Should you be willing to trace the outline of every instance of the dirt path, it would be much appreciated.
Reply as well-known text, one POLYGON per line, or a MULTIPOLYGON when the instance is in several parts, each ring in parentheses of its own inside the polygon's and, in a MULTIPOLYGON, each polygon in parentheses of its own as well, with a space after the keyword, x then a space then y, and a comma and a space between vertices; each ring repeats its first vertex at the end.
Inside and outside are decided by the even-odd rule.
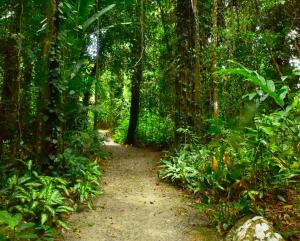
POLYGON ((188 206, 189 200, 181 191, 172 186, 159 182, 156 175, 156 168, 160 153, 148 150, 122 146, 108 140, 106 143, 106 149, 112 153, 112 159, 107 161, 102 167, 104 171, 103 184, 104 194, 94 201, 95 210, 87 210, 73 215, 70 220, 73 230, 65 235, 65 240, 104 241, 207 241, 220 240, 212 230, 204 228, 205 224, 197 212, 188 206))

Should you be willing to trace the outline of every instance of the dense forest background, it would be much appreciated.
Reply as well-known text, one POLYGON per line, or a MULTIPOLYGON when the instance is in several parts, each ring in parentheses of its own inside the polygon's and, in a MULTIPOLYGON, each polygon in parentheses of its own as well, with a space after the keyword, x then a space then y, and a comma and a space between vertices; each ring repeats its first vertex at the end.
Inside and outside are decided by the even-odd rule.
POLYGON ((299 233, 300 123, 300 3, 296 0, 155 0, 151 1, 139 0, 0 0, 0 210, 0 236, 9 239, 50 239, 56 235, 57 227, 68 228, 64 220, 68 212, 75 211, 79 203, 86 203, 92 208, 92 197, 100 193, 98 182, 101 172, 96 160, 107 158, 109 154, 102 149, 103 137, 99 134, 98 129, 110 129, 116 142, 142 146, 148 145, 170 150, 161 162, 159 177, 183 186, 200 196, 201 202, 196 208, 207 213, 221 232, 226 232, 239 218, 251 213, 261 214, 272 220, 285 237, 293 240, 299 233))

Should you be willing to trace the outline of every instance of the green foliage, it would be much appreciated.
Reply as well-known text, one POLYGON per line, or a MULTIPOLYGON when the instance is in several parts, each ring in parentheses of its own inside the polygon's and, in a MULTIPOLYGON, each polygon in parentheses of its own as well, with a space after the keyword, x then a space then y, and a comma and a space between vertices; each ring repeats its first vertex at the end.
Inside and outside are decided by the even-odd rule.
MULTIPOLYGON (((160 115, 146 111, 140 114, 136 136, 137 140, 140 144, 161 145, 165 145, 171 143, 174 139, 174 125, 170 117, 161 117, 160 115)), ((126 139, 127 132, 129 123, 129 118, 125 118, 127 119, 122 119, 119 123, 118 127, 115 129, 113 137, 116 141, 120 143, 124 143, 126 139)))
POLYGON ((87 158, 82 156, 77 156, 72 149, 66 149, 63 155, 66 163, 67 169, 67 173, 64 175, 74 183, 71 189, 72 194, 75 195, 75 199, 83 203, 87 203, 90 208, 92 208, 91 199, 100 193, 99 188, 99 180, 101 176, 101 172, 100 171, 99 166, 96 161, 93 162, 87 158))
MULTIPOLYGON (((255 85, 261 88, 262 91, 274 99, 275 102, 282 107, 284 104, 284 100, 288 92, 288 87, 286 86, 281 87, 277 92, 276 89, 274 82, 271 80, 267 80, 262 76, 260 75, 255 71, 250 70, 238 63, 233 61, 229 61, 239 66, 239 68, 228 68, 223 70, 217 71, 217 75, 218 74, 222 76, 234 74, 238 75, 245 78, 245 80, 249 81, 255 85)), ((254 97, 252 93, 253 98, 254 97)))
POLYGON ((244 200, 246 199, 242 199, 237 202, 235 201, 231 201, 221 202, 217 204, 206 203, 204 202, 193 206, 199 211, 203 213, 205 213, 210 220, 214 220, 216 222, 218 231, 228 231, 230 227, 232 227, 238 220, 241 216, 243 216, 248 213, 249 205, 247 201, 244 200))
MULTIPOLYGON (((0 191, 1 195, 0 209, 5 209, 14 215, 9 219, 5 217, 6 222, 1 226, 1 221, 0 226, 1 234, 9 238, 14 237, 18 240, 22 238, 39 237, 46 240, 51 240, 55 237, 56 233, 51 227, 55 226, 67 229, 69 228, 64 219, 65 214, 75 211, 77 204, 73 200, 77 201, 84 204, 85 203, 92 209, 92 204, 91 199, 100 193, 99 188, 99 180, 101 173, 98 164, 83 156, 78 156, 77 152, 85 150, 81 144, 77 141, 74 149, 67 148, 61 156, 60 162, 64 162, 65 172, 62 177, 40 175, 35 169, 32 161, 24 162, 24 171, 19 174, 7 178, 4 188, 0 191), (26 229, 28 223, 34 224, 26 229)), ((99 139, 99 143, 102 143, 102 139, 99 139)))
POLYGON ((68 182, 63 178, 39 175, 36 171, 31 169, 31 160, 27 164, 27 170, 24 175, 20 176, 14 175, 7 180, 7 187, 2 192, 4 196, 3 204, 5 208, 12 212, 20 212, 27 220, 38 223, 41 225, 51 225, 55 224, 59 226, 64 223, 61 219, 62 214, 72 212, 74 211, 72 200, 69 197, 68 182))
POLYGON ((34 240, 38 239, 38 235, 33 232, 35 228, 35 223, 32 223, 24 222, 21 214, 19 213, 18 213, 14 215, 6 211, 0 211, 0 239, 3 240, 20 240, 24 239, 28 240, 29 239, 34 240))
MULTIPOLYGON (((80 156, 91 157, 95 157, 97 156, 104 159, 108 156, 108 153, 106 152, 102 149, 104 138, 98 131, 90 130, 92 131, 71 131, 65 134, 65 140, 68 147, 69 148, 73 151, 75 155, 80 156)), ((67 150, 68 153, 71 150, 67 150)))
MULTIPOLYGON (((206 145, 199 144, 191 138, 187 138, 184 144, 180 146, 179 150, 168 154, 161 162, 159 177, 163 179, 167 179, 180 184, 197 193, 201 193, 203 197, 203 202, 208 205, 197 207, 206 211, 210 218, 216 222, 221 229, 233 225, 238 218, 250 212, 262 215, 262 211, 256 202, 270 196, 281 201, 285 201, 284 194, 287 187, 299 188, 299 182, 300 174, 299 170, 300 162, 299 142, 300 124, 300 105, 299 92, 290 95, 290 104, 283 110, 267 114, 257 114, 251 127, 239 126, 228 129, 223 122, 212 122, 215 126, 212 130, 213 136, 218 136, 216 140, 212 140, 206 145), (232 201, 238 205, 230 206, 232 201)), ((180 132, 191 135, 189 130, 181 129, 180 132)))
POLYGON ((181 183, 197 193, 204 192, 208 209, 215 209, 210 215, 220 224, 227 220, 228 226, 234 222, 235 216, 242 215, 237 204, 257 212, 256 202, 266 196, 267 192, 284 201, 284 188, 299 187, 299 69, 290 74, 299 60, 299 28, 296 23, 300 11, 298 1, 275 0, 261 1, 222 1, 218 10, 218 45, 216 49, 216 60, 212 62, 215 41, 211 41, 213 1, 199 1, 199 20, 191 12, 191 1, 187 0, 145 2, 144 15, 144 24, 137 28, 140 19, 132 16, 137 13, 137 0, 120 1, 102 0, 100 6, 97 0, 68 0, 53 4, 48 1, 14 1, 2 0, 0 6, 0 165, 2 180, 0 184, 0 209, 7 209, 8 213, 1 213, 9 220, 20 220, 12 231, 13 222, 4 221, 0 225, 5 237, 16 239, 20 233, 16 232, 20 225, 34 222, 36 226, 23 230, 29 233, 37 230, 39 237, 51 239, 55 232, 53 226, 67 227, 63 222, 63 216, 76 206, 71 199, 91 205, 91 200, 99 191, 98 179, 102 176, 95 159, 108 157, 102 149, 103 137, 94 128, 115 128, 114 137, 118 142, 124 142, 127 134, 131 93, 131 80, 135 77, 134 68, 143 61, 142 77, 139 86, 140 100, 139 107, 140 115, 136 138, 142 144, 168 145, 174 141, 182 145, 162 162, 161 177, 181 183), (218 72, 218 89, 211 73, 212 66, 222 66, 229 59, 235 59, 244 65, 233 62, 233 67, 218 72), (219 118, 211 119, 213 93, 215 89, 218 94, 219 118), (135 54, 137 37, 141 29, 145 38, 141 56, 135 54), (216 203, 223 198, 230 201, 229 207, 216 203), (196 73, 198 59, 201 67, 200 77, 196 73), (178 129, 180 138, 175 140, 174 129, 178 129), (20 164, 20 160, 33 160, 24 164, 20 164), (201 42, 201 49, 197 50, 197 41, 201 42), (234 210, 233 215, 228 210, 234 210))
POLYGON ((98 19, 104 14, 109 11, 116 6, 116 4, 112 4, 98 12, 84 22, 82 26, 83 30, 85 30, 94 22, 98 19))

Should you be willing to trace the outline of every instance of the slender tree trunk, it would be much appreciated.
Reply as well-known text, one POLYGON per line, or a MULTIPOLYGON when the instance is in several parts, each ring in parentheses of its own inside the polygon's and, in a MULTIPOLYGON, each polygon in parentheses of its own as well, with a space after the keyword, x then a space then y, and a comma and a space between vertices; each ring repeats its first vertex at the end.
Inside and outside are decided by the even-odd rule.
POLYGON ((140 100, 140 85, 143 79, 143 69, 144 47, 144 4, 143 0, 137 0, 136 7, 137 18, 139 18, 139 22, 137 25, 136 37, 135 42, 136 42, 133 46, 133 50, 136 62, 134 68, 134 72, 132 77, 131 90, 131 101, 130 114, 130 118, 127 136, 126 144, 135 144, 135 134, 138 123, 139 110, 140 100))
POLYGON ((27 62, 24 61, 23 80, 22 78, 21 89, 22 89, 21 96, 20 100, 22 104, 20 107, 20 124, 22 132, 23 139, 27 141, 29 141, 30 138, 33 133, 33 129, 30 122, 30 117, 31 100, 30 85, 32 80, 33 68, 33 64, 29 61, 27 62))
MULTIPOLYGON (((180 86, 178 78, 176 76, 175 59, 176 59, 173 52, 173 46, 169 34, 170 34, 166 18, 166 14, 163 7, 162 0, 157 0, 160 12, 162 26, 164 31, 163 40, 165 42, 166 48, 166 53, 163 57, 163 64, 165 64, 165 59, 169 60, 167 68, 166 67, 165 65, 161 66, 165 69, 166 68, 165 75, 166 82, 165 83, 164 88, 171 88, 170 90, 173 94, 171 98, 172 98, 172 106, 171 106, 175 127, 175 135, 177 134, 176 130, 179 128, 180 122, 180 86)), ((160 99, 162 100, 166 97, 165 93, 161 93, 161 95, 160 99)))
MULTIPOLYGON (((217 65, 217 57, 218 37, 218 1, 220 0, 214 0, 213 3, 213 38, 212 57, 212 71, 213 73, 216 71, 217 65)), ((218 80, 216 75, 214 73, 213 76, 213 115, 215 119, 218 119, 219 115, 218 90, 218 80)))
POLYGON ((200 47, 200 36, 199 21, 198 4, 198 0, 191 0, 192 2, 192 7, 194 15, 194 38, 195 52, 194 50, 195 55, 194 76, 194 101, 195 101, 194 105, 195 107, 194 114, 195 122, 194 120, 195 125, 198 129, 200 128, 202 124, 201 117, 202 112, 200 104, 201 98, 201 80, 200 67, 201 69, 200 56, 201 52, 200 47))
POLYGON ((96 77, 95 86, 94 104, 96 108, 96 109, 94 113, 94 130, 98 130, 100 126, 99 127, 100 120, 97 106, 98 107, 100 103, 100 82, 99 84, 100 78, 100 57, 97 57, 96 64, 96 70, 95 79, 96 77))
POLYGON ((193 118, 192 114, 193 106, 192 101, 193 97, 193 85, 192 60, 193 58, 191 52, 193 48, 193 34, 191 28, 193 27, 192 12, 191 0, 177 0, 176 10, 177 22, 176 26, 177 44, 177 51, 179 56, 177 58, 177 77, 175 83, 175 98, 177 98, 175 101, 175 105, 177 109, 176 128, 184 126, 189 126, 193 125, 193 118))
POLYGON ((172 49, 169 38, 167 28, 167 26, 165 14, 161 1, 162 0, 157 0, 157 4, 158 2, 160 12, 162 25, 164 32, 164 36, 163 36, 167 49, 168 53, 171 54, 172 49))
MULTIPOLYGON (((21 135, 19 110, 20 106, 20 92, 21 70, 20 64, 21 54, 21 47, 19 48, 21 42, 20 38, 19 46, 16 38, 19 38, 22 30, 23 2, 23 0, 16 1, 15 10, 15 17, 13 21, 9 30, 10 32, 15 34, 15 36, 8 39, 0 39, 1 53, 4 57, 3 76, 3 83, 1 96, 0 111, 0 146, 2 147, 4 140, 9 140, 11 149, 12 155, 16 154, 20 141, 21 135)), ((2 148, 0 148, 0 156, 2 153, 2 148)))
MULTIPOLYGON (((99 84, 100 78, 100 64, 101 58, 100 53, 101 55, 100 46, 100 40, 101 42, 100 35, 100 19, 98 19, 97 22, 97 53, 95 69, 95 79, 96 77, 95 86, 95 100, 94 105, 97 107, 100 103, 100 92, 99 88, 100 82, 99 84)), ((99 129, 99 125, 100 119, 99 121, 99 116, 97 108, 96 107, 96 111, 94 113, 94 130, 95 130, 99 129)), ((100 8, 100 4, 101 4, 100 0, 97 0, 97 9, 99 12, 100 8)))
POLYGON ((38 121, 38 153, 44 161, 43 165, 48 168, 52 165, 55 158, 58 152, 62 125, 60 119, 60 115, 61 99, 59 87, 60 77, 59 54, 58 32, 59 30, 59 0, 51 0, 49 6, 49 34, 48 39, 44 42, 50 41, 49 51, 47 52, 48 46, 45 46, 46 51, 45 51, 48 70, 48 78, 41 90, 39 115, 40 119, 38 121))
POLYGON ((3 71, 3 83, 1 96, 0 115, 0 146, 4 140, 8 140, 13 141, 17 137, 18 123, 18 111, 19 79, 18 80, 19 73, 19 62, 17 46, 16 41, 12 39, 6 41, 0 41, 3 51, 4 62, 3 71))

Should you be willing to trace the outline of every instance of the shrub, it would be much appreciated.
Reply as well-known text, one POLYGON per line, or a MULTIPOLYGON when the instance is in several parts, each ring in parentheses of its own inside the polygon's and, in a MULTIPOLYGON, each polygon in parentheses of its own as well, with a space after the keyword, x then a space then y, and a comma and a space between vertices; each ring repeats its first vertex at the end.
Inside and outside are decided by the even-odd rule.
POLYGON ((73 184, 71 188, 76 200, 78 200, 82 203, 86 202, 91 209, 92 205, 91 200, 95 195, 100 194, 99 185, 99 180, 101 177, 101 172, 99 166, 95 160, 94 162, 87 158, 82 156, 76 156, 72 149, 66 149, 63 155, 66 165, 66 172, 65 177, 67 177, 71 182, 73 184))
MULTIPOLYGON (((300 127, 300 115, 299 110, 300 105, 299 96, 296 94, 290 105, 283 110, 274 112, 268 115, 262 114, 255 117, 252 128, 227 129, 223 126, 214 129, 218 129, 218 137, 206 145, 202 145, 198 143, 189 141, 180 146, 179 150, 168 154, 166 158, 162 160, 159 173, 160 178, 164 179, 168 179, 174 182, 180 183, 194 192, 202 194, 204 202, 212 206, 214 211, 211 217, 218 223, 225 221, 228 214, 224 213, 224 209, 219 207, 222 202, 243 202, 243 212, 234 212, 229 220, 234 220, 248 212, 263 214, 262 210, 259 206, 258 201, 268 198, 272 200, 277 198, 281 201, 285 200, 284 194, 288 188, 299 188, 299 183, 300 173, 299 169, 300 163, 299 139, 300 127)), ((225 225, 231 225, 232 222, 227 221, 225 225)), ((179 131, 188 133, 188 131, 181 130, 179 131)))

